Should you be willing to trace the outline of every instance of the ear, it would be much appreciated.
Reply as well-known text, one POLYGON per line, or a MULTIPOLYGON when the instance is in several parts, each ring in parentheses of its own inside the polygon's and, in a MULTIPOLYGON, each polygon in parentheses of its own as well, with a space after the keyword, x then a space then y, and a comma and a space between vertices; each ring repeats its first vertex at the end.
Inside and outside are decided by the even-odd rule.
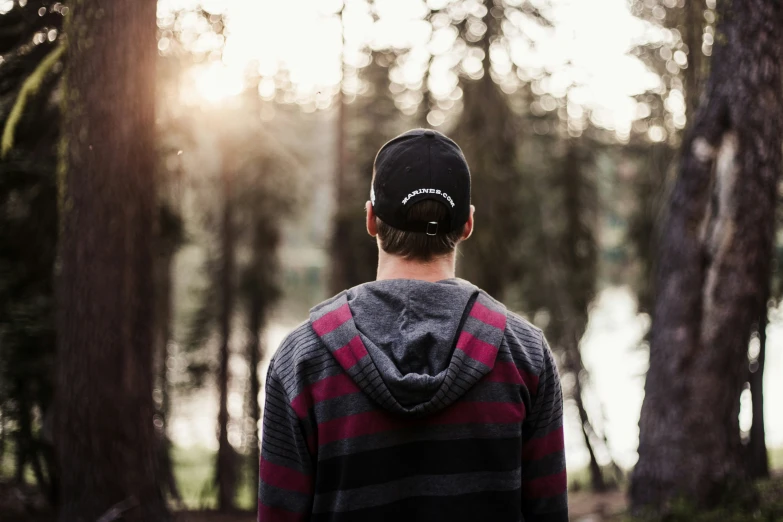
POLYGON ((474 227, 474 218, 475 206, 471 205, 470 207, 470 211, 468 220, 465 224, 463 229, 463 233, 460 240, 467 240, 472 235, 474 227))
POLYGON ((372 237, 377 237, 377 225, 376 218, 371 202, 367 201, 365 204, 366 218, 366 227, 368 234, 372 237))

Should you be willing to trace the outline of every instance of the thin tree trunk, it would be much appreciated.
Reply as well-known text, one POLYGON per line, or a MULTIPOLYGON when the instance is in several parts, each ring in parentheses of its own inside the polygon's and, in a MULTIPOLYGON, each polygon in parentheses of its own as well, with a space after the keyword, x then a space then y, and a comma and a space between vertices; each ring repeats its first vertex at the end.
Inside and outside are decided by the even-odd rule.
POLYGON ((252 423, 252 435, 249 442, 252 458, 251 457, 252 467, 250 476, 253 477, 254 491, 258 491, 258 466, 260 462, 260 449, 258 431, 259 424, 261 417, 261 411, 259 401, 261 386, 260 380, 258 375, 260 362, 262 357, 262 346, 260 340, 262 334, 264 310, 263 296, 258 292, 252 297, 249 309, 248 325, 250 336, 247 348, 247 359, 250 373, 249 388, 248 412, 252 423))
MULTIPOLYGON (((18 429, 15 437, 14 468, 14 481, 19 484, 24 483, 24 472, 27 461, 26 440, 22 431, 18 429)), ((18 406, 21 413, 28 411, 28 407, 25 401, 20 401, 18 406)))
POLYGON ((606 484, 604 480, 601 468, 597 460, 590 435, 593 432, 586 409, 585 409, 582 397, 583 392, 582 387, 579 381, 580 377, 579 372, 573 372, 575 385, 573 393, 573 398, 577 406, 580 420, 580 424, 584 442, 590 456, 589 468, 592 492, 602 492, 606 490, 606 484))
POLYGON ((687 0, 684 5, 683 36, 684 42, 688 48, 688 66, 684 71, 686 102, 686 120, 690 122, 697 108, 701 90, 704 56, 701 49, 703 34, 704 12, 705 4, 704 0, 687 0))
POLYGON ((61 223, 58 282, 58 347, 55 439, 59 461, 61 491, 60 522, 95 521, 110 512, 128 522, 156 522, 170 519, 159 485, 153 417, 153 227, 155 216, 155 127, 156 1, 110 2, 99 0, 83 0, 70 6, 66 29, 68 47, 65 85, 62 92, 64 118, 59 179, 61 223))
POLYGON ((0 469, 3 468, 6 449, 6 425, 5 410, 0 403, 0 469))
MULTIPOLYGON (((218 386, 219 392, 218 434, 219 442, 216 471, 216 477, 218 488, 218 506, 221 511, 235 510, 236 484, 235 454, 228 440, 228 397, 230 338, 234 299, 233 277, 234 273, 234 237, 232 209, 232 180, 233 176, 228 159, 224 157, 222 178, 223 188, 223 209, 221 239, 222 257, 222 264, 220 276, 221 296, 220 326, 221 342, 219 358, 218 386)), ((223 147, 222 153, 227 155, 227 148, 223 147)))
POLYGON ((176 502, 181 503, 182 499, 175 479, 171 457, 171 442, 168 435, 168 422, 170 410, 169 378, 168 371, 169 343, 171 339, 172 283, 172 265, 174 250, 168 243, 167 238, 159 238, 162 245, 162 251, 157 261, 156 267, 159 273, 156 278, 159 293, 156 320, 156 346, 158 378, 157 379, 160 392, 159 406, 156 413, 159 421, 157 425, 158 435, 158 454, 161 479, 164 495, 167 491, 176 502))
POLYGON ((330 293, 335 294, 345 289, 348 285, 352 268, 352 250, 350 230, 352 225, 351 220, 355 219, 351 208, 344 207, 343 203, 349 200, 349 187, 346 140, 347 111, 343 89, 343 83, 345 72, 343 50, 345 44, 344 34, 343 11, 340 15, 341 29, 341 61, 342 73, 336 99, 336 123, 335 134, 336 138, 335 147, 336 153, 334 181, 335 195, 335 212, 334 223, 331 238, 331 256, 332 260, 329 287, 330 293))
POLYGON ((783 8, 778 0, 749 0, 718 3, 719 31, 704 103, 694 118, 684 140, 680 172, 670 203, 668 225, 661 241, 648 373, 640 422, 639 460, 633 474, 631 497, 635 509, 646 506, 665 511, 669 501, 681 496, 702 507, 719 504, 730 489, 747 483, 738 423, 739 396, 747 376, 747 346, 752 326, 763 303, 771 266, 778 178, 783 164, 781 160, 783 97, 781 82, 783 8))
MULTIPOLYGON (((578 410, 583 438, 590 457, 589 469, 592 490, 603 491, 608 488, 595 453, 595 444, 607 440, 599 436, 593 428, 584 404, 584 385, 587 381, 587 373, 582 360, 579 343, 585 332, 588 321, 588 308, 596 293, 597 263, 598 250, 595 237, 597 196, 594 183, 584 167, 589 161, 576 138, 565 141, 565 151, 562 164, 550 190, 563 194, 562 207, 565 214, 565 224, 561 231, 550 222, 542 231, 544 256, 549 260, 547 273, 549 277, 550 299, 548 305, 554 319, 546 332, 563 354, 563 370, 574 377, 574 387, 571 393, 578 410)), ((620 469, 612 459, 611 465, 615 470, 620 469)), ((606 443, 606 453, 610 453, 606 443)))
POLYGON ((752 479, 769 478, 769 465, 768 454, 765 439, 764 409, 763 398, 763 381, 765 362, 766 340, 766 331, 768 323, 768 312, 766 301, 759 319, 758 331, 759 339, 759 353, 756 361, 757 365, 750 374, 749 379, 752 402, 752 422, 748 447, 748 474, 752 479))

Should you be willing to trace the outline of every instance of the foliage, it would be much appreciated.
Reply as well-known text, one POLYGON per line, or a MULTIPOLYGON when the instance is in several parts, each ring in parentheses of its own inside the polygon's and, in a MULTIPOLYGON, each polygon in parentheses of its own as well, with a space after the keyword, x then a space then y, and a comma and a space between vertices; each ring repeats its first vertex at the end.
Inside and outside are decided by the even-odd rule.
MULTIPOLYGON (((223 167, 233 170, 232 210, 237 238, 237 271, 231 279, 243 298, 259 290, 273 299, 279 294, 279 283, 276 245, 264 254, 264 265, 260 267, 253 263, 253 250, 259 239, 270 239, 272 235, 278 234, 285 219, 293 212, 301 191, 295 173, 299 167, 298 161, 270 134, 261 127, 261 121, 226 117, 225 126, 219 132, 228 133, 219 139, 224 143, 230 143, 230 149, 217 152, 223 156, 223 167)), ((190 287, 198 302, 187 321, 184 343, 187 352, 189 374, 192 378, 190 384, 198 387, 206 383, 205 379, 215 368, 214 355, 209 348, 209 341, 218 328, 220 284, 219 277, 221 253, 217 246, 220 222, 215 194, 222 173, 218 172, 207 178, 208 182, 195 190, 195 196, 200 202, 195 220, 200 220, 203 230, 193 232, 193 237, 200 242, 206 253, 201 270, 202 277, 201 284, 190 287)), ((215 138, 203 134, 195 139, 211 140, 215 138)))
POLYGON ((15 449, 15 477, 20 481, 31 468, 38 484, 52 502, 55 497, 56 474, 53 461, 50 405, 52 401, 55 345, 55 320, 53 272, 57 231, 57 192, 55 186, 56 144, 59 134, 59 109, 55 100, 62 68, 60 38, 64 8, 62 3, 52 6, 42 1, 31 1, 25 6, 15 4, 12 10, 0 17, 0 54, 4 59, 0 66, 0 120, 4 129, 3 160, 0 164, 0 410, 15 449))

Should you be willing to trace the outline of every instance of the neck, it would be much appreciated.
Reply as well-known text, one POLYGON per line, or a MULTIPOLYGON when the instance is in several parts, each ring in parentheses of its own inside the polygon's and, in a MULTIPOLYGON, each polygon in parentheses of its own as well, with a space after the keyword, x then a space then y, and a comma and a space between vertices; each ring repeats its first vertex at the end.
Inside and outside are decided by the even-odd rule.
POLYGON ((455 277, 455 254, 453 253, 444 256, 438 257, 426 262, 408 260, 398 256, 390 255, 379 249, 379 262, 376 280, 405 279, 413 279, 434 282, 455 277))

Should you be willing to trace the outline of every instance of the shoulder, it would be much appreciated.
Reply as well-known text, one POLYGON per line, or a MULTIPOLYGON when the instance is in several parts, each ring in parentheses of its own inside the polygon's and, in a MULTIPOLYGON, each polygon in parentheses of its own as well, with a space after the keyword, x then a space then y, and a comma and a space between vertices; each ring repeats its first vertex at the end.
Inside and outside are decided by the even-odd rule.
POLYGON ((310 322, 314 321, 332 311, 342 305, 345 301, 344 297, 354 289, 343 291, 332 297, 316 305, 310 309, 310 322))
POLYGON ((538 374, 543 370, 546 356, 549 349, 542 330, 532 324, 528 320, 513 312, 507 311, 507 322, 504 339, 517 366, 521 366, 538 374))
MULTIPOLYGON (((295 327, 283 340, 271 358, 269 369, 269 378, 283 382, 287 389, 289 383, 293 384, 299 380, 298 376, 311 360, 322 355, 326 349, 312 327, 308 319, 295 327)), ((287 392, 293 392, 293 390, 287 390, 287 392)))

